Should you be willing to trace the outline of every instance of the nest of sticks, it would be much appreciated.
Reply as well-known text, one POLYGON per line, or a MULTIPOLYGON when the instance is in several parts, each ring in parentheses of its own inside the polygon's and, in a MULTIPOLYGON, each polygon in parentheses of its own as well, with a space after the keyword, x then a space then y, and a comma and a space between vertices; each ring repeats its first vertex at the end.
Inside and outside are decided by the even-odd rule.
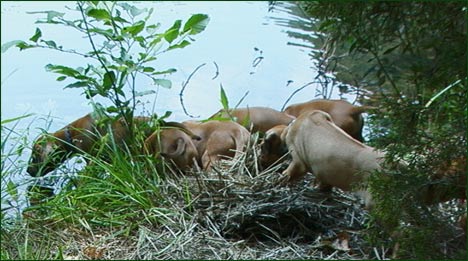
POLYGON ((176 184, 188 182, 190 191, 193 196, 192 202, 189 206, 179 201, 173 201, 188 213, 173 223, 179 228, 164 226, 158 229, 141 228, 140 237, 139 251, 129 258, 188 259, 316 259, 365 259, 370 257, 361 247, 366 244, 360 233, 368 217, 367 212, 362 209, 360 202, 350 195, 334 190, 330 193, 323 193, 314 188, 313 176, 308 174, 304 180, 293 185, 286 185, 281 171, 287 167, 287 162, 259 172, 257 139, 253 142, 241 156, 233 160, 218 162, 210 172, 198 171, 192 175, 183 177, 175 175, 171 180, 176 184), (177 242, 168 245, 167 242, 177 242))

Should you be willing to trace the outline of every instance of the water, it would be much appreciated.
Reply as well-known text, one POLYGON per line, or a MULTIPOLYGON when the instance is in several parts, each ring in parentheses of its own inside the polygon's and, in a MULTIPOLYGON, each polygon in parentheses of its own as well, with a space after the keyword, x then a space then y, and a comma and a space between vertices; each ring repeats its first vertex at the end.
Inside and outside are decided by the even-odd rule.
MULTIPOLYGON (((162 114, 168 110, 173 111, 173 120, 184 120, 190 118, 183 113, 179 98, 182 84, 198 65, 205 64, 191 79, 184 94, 185 105, 189 113, 202 119, 210 116, 220 108, 219 89, 222 83, 233 106, 249 91, 241 106, 268 106, 279 110, 287 97, 297 88, 308 82, 312 81, 316 74, 310 67, 312 63, 304 50, 288 44, 289 38, 284 29, 273 21, 272 17, 286 19, 291 16, 283 12, 268 12, 268 2, 145 2, 145 7, 155 7, 155 20, 162 23, 162 28, 169 28, 176 19, 186 20, 192 13, 207 13, 211 20, 206 30, 197 36, 195 42, 187 48, 162 54, 154 65, 157 69, 176 68, 178 72, 167 77, 173 82, 173 89, 158 88, 142 78, 138 86, 139 90, 157 90, 159 94, 145 98, 152 103, 156 101, 154 113, 162 114), (254 60, 261 55, 265 58, 255 67, 253 66, 254 60), (212 81, 216 71, 215 62, 219 68, 219 76, 212 81)), ((45 50, 28 50, 20 52, 16 49, 11 49, 2 55, 2 104, 2 118, 9 118, 31 112, 45 115, 50 114, 58 118, 57 123, 52 125, 53 130, 89 112, 91 107, 78 89, 62 89, 67 83, 54 81, 59 76, 45 71, 44 66, 49 63, 74 66, 83 64, 84 60, 76 56, 45 50)), ((75 3, 45 2, 2 2, 2 43, 18 39, 25 40, 32 36, 37 26, 34 22, 40 15, 25 14, 32 11, 53 10, 66 13, 65 4, 72 7, 75 3)), ((64 31, 63 27, 39 25, 43 33, 43 38, 52 39, 70 49, 90 49, 87 40, 74 36, 70 30, 64 31)), ((314 95, 305 95, 291 102, 310 100, 314 95)))
MULTIPOLYGON (((154 7, 154 22, 160 22, 164 31, 177 19, 187 20, 192 14, 201 13, 209 15, 210 21, 205 31, 195 37, 196 41, 184 49, 172 51, 161 55, 153 65, 158 69, 176 68, 177 72, 166 77, 172 81, 173 87, 169 89, 159 88, 141 76, 137 87, 139 91, 156 90, 156 95, 145 96, 142 100, 146 106, 137 108, 139 112, 146 111, 162 115, 167 111, 173 112, 169 120, 181 121, 191 119, 205 119, 221 108, 219 95, 221 84, 225 90, 232 107, 246 95, 239 107, 254 106, 266 106, 279 110, 294 90, 312 81, 317 74, 308 55, 311 43, 300 40, 311 36, 309 32, 301 31, 301 26, 307 27, 307 21, 297 15, 292 3, 280 3, 269 13, 269 2, 146 2, 134 4, 140 7, 154 7), (187 111, 193 118, 183 112, 179 97, 183 83, 195 69, 202 64, 206 64, 190 79, 183 96, 187 111), (287 28, 291 24, 295 24, 297 28, 287 28)), ((53 131, 90 112, 92 108, 79 89, 63 89, 69 82, 59 82, 55 80, 58 75, 45 71, 44 66, 50 63, 73 67, 86 65, 82 57, 41 49, 31 49, 19 52, 16 48, 12 48, 1 55, 1 116, 3 120, 31 113, 36 115, 18 122, 17 130, 28 129, 28 140, 23 153, 12 161, 16 162, 17 173, 24 173, 25 163, 30 154, 29 146, 42 129, 53 131), (54 121, 44 120, 49 114, 54 121)), ((36 19, 44 16, 37 14, 27 14, 27 12, 54 10, 59 12, 70 13, 65 6, 74 8, 75 2, 3 2, 1 4, 1 34, 2 44, 14 40, 27 40, 33 35, 37 27, 41 27, 43 39, 53 40, 68 49, 91 50, 89 42, 69 29, 59 26, 35 24, 36 19)), ((306 101, 315 98, 315 86, 310 86, 291 99, 289 104, 306 101)), ((12 176, 15 181, 26 180, 28 174, 12 176)), ((5 182, 2 178, 2 197, 5 191, 5 182)))

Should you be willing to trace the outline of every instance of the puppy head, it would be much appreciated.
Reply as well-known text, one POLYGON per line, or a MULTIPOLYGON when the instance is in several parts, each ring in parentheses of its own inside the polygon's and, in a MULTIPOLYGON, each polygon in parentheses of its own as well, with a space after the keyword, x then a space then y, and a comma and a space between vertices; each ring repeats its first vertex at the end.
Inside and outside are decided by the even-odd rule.
POLYGON ((265 137, 263 141, 260 145, 260 164, 263 169, 267 168, 276 162, 288 152, 287 146, 286 145, 282 138, 282 134, 286 126, 284 125, 279 125, 271 129, 266 132, 265 137))
MULTIPOLYGON (((177 129, 171 128, 169 129, 165 129, 161 131, 157 131, 150 136, 145 142, 146 149, 147 153, 153 154, 157 157, 161 156, 165 159, 173 162, 179 169, 184 170, 192 167, 194 163, 194 159, 197 159, 198 153, 194 144, 191 137, 184 132, 177 129)), ((199 137, 195 137, 193 139, 195 140, 199 137)))
POLYGON ((64 162, 66 158, 66 151, 60 144, 56 137, 55 137, 50 134, 43 134, 36 140, 32 148, 32 152, 29 161, 27 171, 30 175, 34 177, 38 176, 42 176, 56 169, 58 165, 64 162))

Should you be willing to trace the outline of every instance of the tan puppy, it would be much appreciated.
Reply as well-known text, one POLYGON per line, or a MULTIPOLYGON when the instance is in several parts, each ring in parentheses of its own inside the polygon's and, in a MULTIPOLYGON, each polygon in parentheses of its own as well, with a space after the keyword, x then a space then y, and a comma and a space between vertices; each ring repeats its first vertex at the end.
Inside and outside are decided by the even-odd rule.
POLYGON ((182 123, 196 135, 201 137, 201 141, 195 141, 195 145, 197 148, 199 156, 199 164, 206 170, 210 169, 212 164, 220 159, 228 157, 233 158, 237 156, 244 149, 250 138, 250 132, 245 128, 236 122, 224 121, 213 121, 203 122, 187 121, 182 123))
POLYGON ((215 114, 210 117, 210 119, 225 118, 234 118, 235 121, 253 132, 260 132, 264 133, 275 126, 280 125, 287 125, 296 118, 283 112, 280 112, 270 108, 264 107, 250 107, 248 108, 239 108, 230 110, 227 112, 223 109, 219 111, 215 114))
POLYGON ((307 102, 291 105, 286 108, 284 112, 290 115, 297 117, 306 112, 314 110, 320 110, 328 113, 331 117, 336 125, 342 129, 351 136, 359 141, 363 141, 362 133, 363 121, 361 113, 371 109, 375 109, 375 107, 367 106, 355 106, 346 101, 340 100, 331 100, 319 99, 307 102))
MULTIPOLYGON (((145 152, 157 158, 161 156, 165 159, 173 162, 177 168, 183 171, 192 167, 198 158, 198 152, 191 137, 183 131, 178 128, 163 128, 160 130, 156 131, 147 138, 144 144, 145 152)), ((194 136, 195 141, 201 139, 197 136, 194 136)))
MULTIPOLYGON (((42 176, 55 169, 67 159, 76 154, 81 154, 86 153, 94 156, 98 153, 96 143, 109 132, 107 127, 102 128, 97 126, 96 121, 91 114, 87 114, 64 127, 56 132, 44 134, 38 137, 33 146, 30 160, 28 165, 27 172, 32 176, 42 176)), ((111 123, 113 141, 119 146, 123 146, 129 139, 129 129, 122 118, 111 123)), ((150 122, 149 117, 134 117, 134 125, 150 122)), ((148 136, 155 130, 151 128, 144 128, 144 136, 148 136)), ((165 125, 173 125, 184 127, 177 123, 168 123, 165 125)))
MULTIPOLYGON (((334 186, 346 191, 350 191, 354 186, 363 183, 372 172, 381 168, 379 164, 383 163, 385 154, 370 147, 365 145, 353 138, 333 123, 331 116, 327 113, 319 110, 314 110, 300 115, 288 128, 286 136, 286 142, 291 153, 292 157, 292 162, 284 173, 288 175, 290 180, 293 181, 298 179, 305 175, 308 171, 312 172, 320 183, 322 189, 328 189, 334 186)), ((363 198, 367 208, 372 205, 371 194, 365 189, 360 188, 355 192, 363 198)))
POLYGON ((280 160, 288 151, 285 141, 285 137, 286 131, 284 130, 288 127, 285 125, 279 125, 270 129, 266 132, 263 140, 260 145, 260 166, 264 169, 272 165, 280 160))

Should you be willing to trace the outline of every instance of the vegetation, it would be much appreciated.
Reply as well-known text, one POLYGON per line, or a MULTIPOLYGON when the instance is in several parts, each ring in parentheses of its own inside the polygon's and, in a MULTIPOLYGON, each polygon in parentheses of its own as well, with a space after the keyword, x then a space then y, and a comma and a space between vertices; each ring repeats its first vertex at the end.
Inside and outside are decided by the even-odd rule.
MULTIPOLYGON (((460 197, 451 177, 435 180, 426 173, 440 173, 451 167, 453 161, 466 156, 466 6, 459 2, 298 2, 311 19, 311 30, 316 37, 307 37, 313 48, 311 52, 319 72, 317 79, 322 85, 321 95, 327 98, 332 89, 357 94, 361 103, 380 107, 381 111, 370 116, 371 132, 369 144, 388 151, 388 161, 406 160, 409 168, 391 173, 377 173, 369 182, 378 207, 368 215, 353 197, 335 190, 328 198, 312 187, 314 177, 307 177, 300 185, 288 187, 281 185, 281 165, 261 171, 258 167, 258 137, 254 136, 249 147, 240 158, 217 164, 210 173, 195 169, 187 175, 180 175, 179 171, 164 165, 160 169, 152 158, 117 149, 114 143, 103 143, 102 148, 110 158, 105 161, 99 157, 83 156, 91 163, 78 172, 68 176, 66 185, 49 198, 50 191, 37 187, 27 192, 30 204, 24 211, 10 212, 25 207, 15 205, 7 200, 22 201, 18 186, 11 180, 24 169, 27 163, 19 161, 9 165, 32 143, 26 139, 26 130, 18 130, 15 123, 28 119, 30 115, 2 121, 2 168, 1 259, 234 259, 387 259, 392 253, 394 258, 466 258, 466 240, 455 225, 456 217, 466 211, 466 206, 454 201, 437 205, 425 205, 422 193, 431 185, 444 185, 447 197, 460 197), (400 248, 391 252, 396 240, 400 248), (9 196, 4 198, 4 185, 9 196)), ((90 49, 86 52, 69 50, 46 38, 38 27, 29 41, 16 41, 2 45, 2 52, 13 46, 22 49, 45 48, 71 55, 79 55, 90 61, 83 69, 51 64, 45 69, 59 74, 58 81, 73 80, 66 88, 80 88, 98 113, 109 116, 108 121, 122 116, 133 132, 133 115, 139 97, 153 92, 138 90, 135 83, 137 77, 142 76, 163 87, 170 87, 170 81, 163 76, 176 70, 154 68, 157 55, 190 45, 193 36, 203 31, 209 19, 203 14, 195 14, 184 23, 179 19, 168 29, 161 32, 158 24, 150 24, 151 10, 121 2, 78 2, 74 11, 81 17, 75 21, 65 18, 66 14, 50 11, 40 12, 47 17, 38 23, 71 28, 89 39, 90 49), (112 102, 109 107, 95 101, 98 96, 112 102)), ((221 103, 225 109, 230 108, 226 94, 221 87, 221 103)), ((455 175, 464 175, 464 167, 455 166, 455 175)))
POLYGON ((154 84, 167 88, 171 87, 171 81, 160 77, 176 72, 174 68, 160 70, 153 65, 158 56, 166 52, 187 47, 194 39, 190 37, 203 31, 209 22, 208 16, 203 14, 192 15, 183 25, 181 20, 175 21, 173 25, 164 32, 160 32, 160 24, 150 22, 154 9, 141 8, 125 3, 118 3, 94 1, 77 1, 75 9, 70 10, 78 13, 79 19, 67 19, 65 13, 51 11, 33 12, 46 15, 45 19, 39 19, 36 23, 58 26, 64 26, 75 30, 89 40, 90 51, 79 51, 66 48, 52 40, 45 39, 40 28, 36 28, 34 35, 27 41, 18 40, 7 43, 2 46, 2 53, 13 46, 23 50, 34 48, 45 48, 64 53, 82 56, 89 61, 86 66, 74 68, 63 65, 47 64, 46 70, 59 74, 57 81, 74 80, 64 88, 81 88, 85 97, 91 101, 93 106, 98 113, 116 115, 124 118, 132 134, 134 111, 138 103, 138 98, 144 95, 153 94, 154 90, 138 91, 136 84, 137 76, 144 76, 150 79, 154 84), (99 95, 112 104, 106 107, 92 98, 99 95))
POLYGON ((398 257, 429 259, 436 258, 466 257, 466 252, 447 253, 445 248, 437 243, 440 238, 452 235, 453 230, 448 228, 447 216, 455 217, 466 212, 466 206, 459 204, 448 215, 447 210, 422 204, 421 195, 431 186, 437 186, 452 198, 466 198, 466 117, 467 105, 466 4, 458 1, 443 2, 300 2, 307 14, 319 21, 315 25, 318 38, 313 42, 317 48, 312 55, 316 58, 320 81, 333 87, 339 84, 327 79, 330 74, 339 82, 341 90, 357 94, 361 103, 373 105, 381 108, 380 112, 370 116, 371 132, 370 143, 388 152, 388 161, 406 160, 410 167, 389 176, 384 174, 373 176, 370 185, 378 202, 373 217, 385 226, 375 226, 371 236, 381 244, 393 234, 398 233, 401 245, 398 257), (462 162, 451 176, 449 168, 459 160, 462 162))

